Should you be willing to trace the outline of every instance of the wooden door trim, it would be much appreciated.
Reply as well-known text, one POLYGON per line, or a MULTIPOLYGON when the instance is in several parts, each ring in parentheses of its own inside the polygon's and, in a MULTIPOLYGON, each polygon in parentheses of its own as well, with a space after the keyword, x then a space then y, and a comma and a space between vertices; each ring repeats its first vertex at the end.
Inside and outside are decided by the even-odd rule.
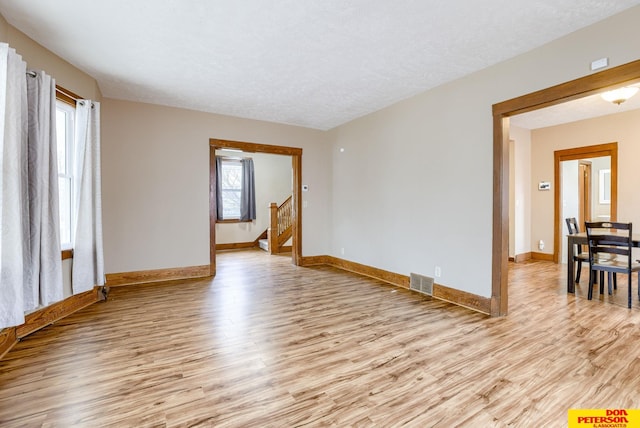
POLYGON ((509 167, 508 159, 509 117, 518 114, 580 98, 600 92, 609 87, 623 84, 640 78, 640 59, 632 62, 596 73, 493 105, 492 109, 493 117, 493 205, 492 272, 491 316, 503 316, 508 314, 508 260, 509 204, 508 189, 509 167))
POLYGON ((215 151, 219 149, 233 149, 251 153, 259 153, 292 156, 293 183, 292 224, 292 263, 299 267, 302 260, 302 218, 301 214, 302 206, 301 200, 302 188, 302 148, 272 145, 217 139, 209 139, 210 151, 210 174, 209 179, 210 185, 209 198, 210 220, 210 274, 215 276, 216 266, 215 231, 217 206, 215 189, 216 185, 216 174, 215 151))
POLYGON ((561 181, 560 163, 564 161, 578 160, 583 159, 610 156, 611 160, 611 220, 615 221, 617 218, 618 162, 618 142, 560 150, 554 151, 554 246, 553 259, 556 264, 560 259, 559 251, 561 230, 561 204, 560 179, 561 181))
MULTIPOLYGON (((579 163, 578 173, 579 201, 579 225, 583 224, 587 221, 592 221, 591 215, 592 215, 591 205, 592 201, 591 197, 592 195, 592 186, 591 182, 592 176, 592 162, 584 160, 580 160, 579 163)), ((558 256, 558 260, 560 260, 559 248, 557 248, 558 256)))

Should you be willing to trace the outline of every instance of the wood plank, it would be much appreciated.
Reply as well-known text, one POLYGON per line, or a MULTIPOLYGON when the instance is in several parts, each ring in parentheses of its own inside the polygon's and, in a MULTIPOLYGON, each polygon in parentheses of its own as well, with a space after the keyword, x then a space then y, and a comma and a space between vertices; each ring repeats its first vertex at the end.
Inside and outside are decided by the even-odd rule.
POLYGON ((197 266, 137 271, 118 273, 112 273, 106 274, 106 282, 109 287, 126 285, 158 282, 182 279, 201 278, 210 276, 210 265, 197 266))
POLYGON ((310 266, 324 265, 328 265, 328 256, 324 255, 319 255, 315 256, 304 256, 301 261, 301 266, 309 267, 310 266))
POLYGON ((222 244, 215 244, 215 247, 216 251, 227 250, 245 249, 252 248, 257 246, 256 241, 251 242, 230 243, 222 244))
POLYGON ((544 89, 506 101, 493 105, 493 115, 507 115, 518 114, 526 112, 595 94, 611 86, 625 83, 640 78, 640 59, 629 63, 614 67, 544 89))
POLYGON ((327 256, 327 264, 331 266, 377 279, 404 288, 409 288, 409 276, 403 275, 377 268, 354 262, 331 256, 327 256))
POLYGON ((25 323, 16 327, 16 337, 22 338, 80 310, 98 301, 98 286, 93 289, 86 292, 71 296, 59 302, 54 303, 44 308, 38 310, 25 316, 25 323))
POLYGON ((491 315, 495 317, 508 315, 508 274, 507 270, 509 242, 509 187, 508 183, 509 173, 509 134, 507 121, 501 116, 494 116, 493 121, 494 136, 493 153, 493 209, 492 228, 493 232, 492 241, 492 283, 491 306, 491 315))
POLYGON ((73 249, 70 249, 66 250, 62 250, 61 254, 62 260, 68 259, 72 259, 73 257, 73 249))
POLYGON ((554 254, 543 253, 537 252, 531 252, 531 258, 532 260, 545 261, 550 261, 554 262, 554 254))
POLYGON ((0 330, 0 361, 8 351, 17 343, 18 339, 16 333, 16 327, 8 327, 0 330))
POLYGON ((102 293, 99 293, 99 288, 95 287, 94 289, 80 294, 71 296, 63 300, 29 314, 25 316, 25 322, 21 326, 6 328, 0 331, 0 360, 9 351, 18 340, 53 323, 82 309, 102 299, 102 293))
POLYGON ((454 289, 438 284, 434 283, 433 288, 433 297, 450 302, 463 307, 489 315, 491 314, 491 299, 486 297, 479 296, 460 290, 454 289))
MULTIPOLYGON (((404 288, 409 288, 410 279, 408 276, 395 273, 365 265, 342 259, 331 256, 304 257, 303 266, 311 266, 324 264, 347 271, 370 277, 404 288)), ((454 289, 434 283, 433 290, 433 297, 440 299, 486 314, 491 314, 491 299, 476 295, 460 290, 454 289)))
POLYGON ((301 148, 273 145, 245 142, 216 139, 211 138, 210 140, 210 146, 219 149, 223 149, 228 148, 240 150, 244 152, 255 153, 263 153, 296 156, 301 156, 303 151, 301 148))
POLYGON ((515 257, 513 261, 517 263, 521 263, 523 262, 530 261, 532 258, 532 253, 530 252, 526 252, 528 253, 523 253, 515 255, 515 257))
POLYGON ((292 260, 293 264, 298 266, 301 264, 302 254, 302 153, 299 154, 292 157, 293 182, 292 213, 292 260))
POLYGON ((216 183, 216 162, 215 147, 210 145, 209 150, 209 209, 210 241, 209 245, 210 249, 210 261, 209 274, 214 277, 216 273, 216 232, 217 212, 216 183))
POLYGON ((69 90, 64 88, 61 86, 56 84, 56 99, 60 100, 69 105, 75 108, 77 100, 87 99, 80 96, 69 90))
POLYGON ((219 427, 368 426, 566 426, 567 409, 609 406, 639 408, 637 392, 640 371, 634 346, 640 339, 640 304, 634 299, 634 309, 626 309, 626 278, 620 277, 617 292, 587 300, 585 283, 577 286, 575 295, 565 293, 565 268, 549 262, 514 263, 509 271, 510 317, 497 319, 373 279, 327 266, 298 268, 288 259, 253 250, 219 253, 218 276, 145 286, 114 288, 107 303, 89 306, 19 341, 0 362, 0 425, 4 427, 43 426, 214 426, 219 427))

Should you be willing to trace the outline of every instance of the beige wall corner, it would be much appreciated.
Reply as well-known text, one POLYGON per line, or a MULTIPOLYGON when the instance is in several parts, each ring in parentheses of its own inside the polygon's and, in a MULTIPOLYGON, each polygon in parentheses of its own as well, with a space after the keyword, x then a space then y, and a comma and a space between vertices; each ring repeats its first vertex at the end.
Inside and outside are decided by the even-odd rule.
POLYGON ((197 266, 209 263, 209 139, 213 138, 302 148, 302 180, 310 188, 303 196, 309 207, 302 210, 303 254, 322 254, 327 252, 331 185, 328 166, 330 153, 325 132, 304 128, 155 105, 104 98, 102 104, 103 219, 106 273, 153 270, 184 266, 197 266))
POLYGON ((6 21, 4 17, 0 14, 0 42, 9 42, 7 41, 8 33, 8 28, 9 24, 6 21))
MULTIPOLYGON (((6 40, 23 58, 26 62, 28 67, 34 69, 42 69, 55 78, 57 84, 71 91, 84 98, 100 101, 102 96, 97 83, 94 78, 34 41, 11 25, 7 24, 6 40)), ((2 36, 3 20, 0 20, 0 36, 2 36)))

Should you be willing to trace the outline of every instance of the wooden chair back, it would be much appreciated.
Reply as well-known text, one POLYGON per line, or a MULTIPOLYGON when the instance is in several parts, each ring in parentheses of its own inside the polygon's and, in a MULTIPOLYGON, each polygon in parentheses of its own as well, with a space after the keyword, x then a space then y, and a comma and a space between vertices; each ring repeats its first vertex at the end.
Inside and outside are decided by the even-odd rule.
POLYGON ((570 217, 572 218, 566 218, 565 220, 567 225, 568 231, 569 234, 572 235, 576 234, 580 232, 580 229, 577 221, 575 217, 570 217))
MULTIPOLYGON (((565 219, 569 235, 574 235, 581 232, 577 221, 575 217, 565 219)), ((582 255, 583 249, 583 245, 575 245, 574 252, 574 259, 578 259, 582 255)))
POLYGON ((632 258, 632 223, 608 222, 585 222, 589 249, 589 255, 590 265, 597 265, 597 269, 612 272, 616 272, 627 273, 631 272, 632 258), (597 263, 603 260, 615 260, 615 263, 597 263))

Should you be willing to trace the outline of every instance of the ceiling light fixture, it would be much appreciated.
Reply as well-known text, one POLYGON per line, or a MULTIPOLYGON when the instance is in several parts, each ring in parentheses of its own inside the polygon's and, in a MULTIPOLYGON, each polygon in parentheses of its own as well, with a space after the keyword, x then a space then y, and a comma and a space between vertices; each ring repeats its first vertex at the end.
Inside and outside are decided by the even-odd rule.
POLYGON ((613 90, 602 93, 601 97, 605 100, 619 105, 630 98, 638 92, 639 88, 632 86, 627 87, 623 87, 613 90))

